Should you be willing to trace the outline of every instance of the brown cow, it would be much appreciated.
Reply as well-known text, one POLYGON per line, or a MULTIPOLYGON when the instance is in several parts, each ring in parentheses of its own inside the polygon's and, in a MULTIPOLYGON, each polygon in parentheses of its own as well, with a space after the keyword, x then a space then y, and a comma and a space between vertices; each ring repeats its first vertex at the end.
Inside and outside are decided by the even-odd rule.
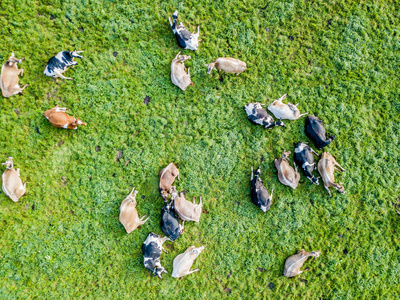
POLYGON ((135 229, 141 225, 145 224, 149 217, 147 219, 143 220, 146 216, 139 218, 136 208, 137 203, 135 198, 138 191, 135 191, 135 187, 134 187, 131 192, 122 202, 120 207, 120 211, 119 220, 123 225, 125 229, 128 234, 135 230, 135 229))
POLYGON ((67 108, 62 108, 57 106, 45 112, 44 115, 49 121, 52 125, 59 128, 72 129, 77 129, 78 125, 82 125, 86 126, 87 124, 86 123, 81 121, 77 116, 76 120, 74 117, 70 116, 66 113, 67 108))
POLYGON ((275 166, 278 171, 278 177, 279 181, 283 184, 291 187, 294 189, 296 189, 298 185, 300 178, 300 174, 298 173, 296 164, 294 164, 295 168, 294 170, 290 165, 288 161, 289 160, 288 156, 289 156, 291 152, 290 151, 286 152, 284 151, 280 159, 275 159, 274 162, 275 166))
POLYGON ((177 194, 176 187, 172 185, 171 194, 171 201, 173 198, 174 202, 173 206, 175 211, 183 221, 192 221, 199 222, 202 211, 202 198, 200 195, 200 199, 199 204, 195 204, 195 197, 193 197, 193 201, 191 202, 185 199, 184 193, 182 191, 177 198, 177 194))
POLYGON ((227 73, 236 73, 236 75, 238 75, 242 72, 246 70, 247 66, 246 63, 237 59, 228 57, 222 57, 218 58, 213 62, 205 66, 208 66, 208 69, 207 74, 210 74, 213 69, 222 70, 226 72, 227 73))
POLYGON ((342 183, 337 184, 336 182, 335 184, 334 171, 336 170, 340 171, 345 171, 345 169, 340 166, 336 161, 334 157, 328 152, 324 152, 321 157, 320 161, 318 163, 318 170, 321 176, 324 183, 324 186, 328 192, 330 196, 332 196, 331 191, 330 193, 329 187, 333 187, 337 189, 341 194, 345 193, 344 187, 343 187, 342 183), (335 168, 337 165, 340 169, 335 168))
POLYGON ((6 169, 2 176, 2 189, 5 194, 10 197, 12 201, 17 202, 26 192, 26 183, 20 179, 20 170, 19 168, 15 170, 13 166, 13 158, 9 156, 8 160, 2 165, 6 165, 6 169))
POLYGON ((160 180, 159 185, 159 190, 165 202, 167 199, 171 191, 172 185, 174 182, 176 176, 180 181, 179 175, 179 171, 177 167, 172 163, 170 163, 165 168, 160 171, 159 176, 160 180))
POLYGON ((14 95, 19 94, 29 85, 26 84, 21 88, 19 84, 19 75, 23 76, 24 69, 18 69, 17 63, 21 63, 26 58, 16 59, 13 52, 8 60, 3 65, 1 69, 0 82, 0 86, 2 93, 4 97, 9 97, 14 95))
POLYGON ((314 258, 319 257, 320 251, 317 251, 307 252, 303 249, 296 253, 298 254, 293 255, 286 259, 285 265, 284 268, 283 275, 287 277, 293 277, 305 271, 300 271, 300 269, 304 263, 308 258, 308 257, 313 256, 314 258))

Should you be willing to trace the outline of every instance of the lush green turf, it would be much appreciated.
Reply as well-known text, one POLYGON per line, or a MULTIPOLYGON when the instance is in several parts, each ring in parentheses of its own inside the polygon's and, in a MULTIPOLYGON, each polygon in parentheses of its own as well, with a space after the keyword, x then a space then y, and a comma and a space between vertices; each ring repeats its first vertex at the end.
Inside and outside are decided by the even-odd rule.
POLYGON ((28 194, 15 204, 1 192, 0 199, 0 298, 50 298, 191 299, 215 299, 229 295, 234 299, 265 298, 278 299, 352 299, 368 298, 393 299, 399 295, 400 256, 398 235, 400 220, 392 205, 400 194, 399 177, 399 130, 400 5, 391 1, 280 1, 135 1, 106 1, 94 0, 38 1, 4 0, 0 2, 1 64, 14 51, 17 57, 27 57, 21 66, 26 72, 20 82, 30 84, 22 96, 1 99, 0 160, 13 156, 22 178, 27 181, 28 194), (285 149, 293 151, 293 142, 308 141, 304 133, 304 119, 286 122, 287 127, 266 130, 247 121, 243 106, 250 102, 269 103, 288 92, 288 101, 299 104, 301 112, 317 113, 337 139, 327 149, 347 171, 336 178, 345 184, 346 194, 329 197, 322 185, 314 186, 302 176, 304 182, 295 190, 279 184, 273 162, 285 149), (170 254, 162 254, 161 261, 169 272, 161 281, 144 268, 141 245, 149 232, 162 233, 159 224, 162 200, 158 192, 158 172, 170 161, 178 162, 181 174, 178 189, 187 191, 187 197, 203 195, 205 213, 199 224, 187 221, 185 233, 173 244, 165 243, 170 254), (170 61, 180 50, 166 20, 175 9, 179 9, 181 21, 193 31, 199 23, 201 43, 198 51, 182 50, 193 57, 188 63, 194 85, 183 92, 170 82, 170 61), (56 83, 42 74, 48 59, 60 51, 75 48, 86 52, 75 68, 65 72, 75 80, 56 83), (152 217, 145 225, 128 236, 118 220, 120 203, 134 186, 138 189, 138 213, 152 217), (250 167, 261 164, 267 189, 275 188, 271 210, 264 214, 250 200, 250 167), (180 280, 170 277, 174 257, 191 245, 206 247, 193 266, 202 270, 180 280), (89 125, 73 132, 52 127, 42 113, 56 105, 67 107, 89 125), (284 259, 302 249, 322 251, 319 258, 304 265, 309 271, 291 279, 282 276, 284 259), (248 63, 248 70, 239 76, 214 73, 207 75, 205 65, 220 56, 236 57, 248 63), (149 105, 144 104, 145 95, 151 98, 149 105))

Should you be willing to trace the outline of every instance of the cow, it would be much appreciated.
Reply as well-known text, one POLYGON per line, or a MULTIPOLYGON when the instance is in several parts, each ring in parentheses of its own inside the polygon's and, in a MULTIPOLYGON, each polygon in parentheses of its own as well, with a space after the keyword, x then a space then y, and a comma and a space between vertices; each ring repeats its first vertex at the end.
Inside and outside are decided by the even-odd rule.
POLYGON ((126 231, 128 234, 135 230, 135 229, 141 225, 145 224, 146 222, 149 218, 148 218, 144 220, 145 216, 141 218, 139 218, 138 213, 136 209, 137 202, 135 197, 138 192, 137 189, 135 192, 135 187, 134 187, 131 192, 122 202, 120 207, 120 211, 119 220, 124 227, 126 231))
POLYGON ((253 203, 261 209, 264 213, 268 211, 270 207, 272 201, 273 193, 273 188, 271 191, 271 195, 269 195, 268 191, 265 187, 260 177, 261 173, 261 170, 259 166, 254 175, 253 172, 253 167, 251 167, 251 196, 253 203))
POLYGON ((315 145, 318 149, 322 149, 324 147, 329 145, 335 138, 335 136, 330 135, 329 138, 326 138, 326 130, 323 124, 322 120, 315 116, 308 116, 305 121, 305 132, 307 136, 308 137, 313 141, 315 145))
POLYGON ((244 106, 244 108, 249 120, 254 123, 257 124, 264 126, 267 129, 271 129, 276 126, 280 126, 285 127, 285 124, 280 120, 276 122, 274 120, 262 106, 260 103, 256 102, 257 103, 250 103, 244 106))
POLYGON ((222 70, 227 73, 234 73, 238 75, 246 70, 247 66, 246 63, 237 59, 229 57, 220 57, 211 63, 207 65, 208 69, 207 74, 211 74, 211 73, 213 69, 217 69, 218 71, 222 70))
POLYGON ((179 198, 177 193, 176 186, 172 186, 171 197, 171 199, 175 199, 173 201, 173 206, 175 211, 182 220, 187 221, 192 221, 199 222, 202 211, 202 198, 200 195, 200 199, 199 204, 195 204, 195 200, 194 196, 192 202, 186 200, 183 192, 180 193, 179 198))
POLYGON ((170 240, 168 237, 161 238, 161 237, 151 232, 148 235, 142 246, 142 250, 144 258, 144 265, 147 269, 151 271, 153 275, 158 276, 161 280, 162 276, 162 273, 169 273, 161 265, 159 258, 161 257, 162 251, 168 253, 162 246, 165 241, 170 240))
POLYGON ((179 181, 180 180, 178 168, 173 164, 175 163, 169 163, 166 167, 161 170, 159 174, 159 189, 160 193, 164 200, 164 202, 167 202, 171 189, 176 177, 179 181))
POLYGON ((171 201, 167 204, 166 202, 161 211, 161 223, 160 221, 161 228, 164 234, 168 236, 172 241, 174 241, 183 233, 184 229, 184 221, 180 224, 172 206, 175 198, 171 198, 171 201))
POLYGON ((204 246, 198 247, 200 248, 195 248, 195 246, 190 246, 185 252, 176 256, 173 262, 173 270, 171 276, 175 278, 179 278, 190 274, 198 271, 201 269, 190 270, 194 262, 194 261, 198 256, 204 249, 204 246))
POLYGON ((17 202, 26 192, 26 182, 22 182, 20 175, 20 170, 18 167, 15 171, 13 164, 13 158, 8 156, 8 160, 1 164, 6 166, 6 169, 2 175, 2 190, 13 202, 17 202))
POLYGON ((2 65, 0 79, 0 87, 2 91, 2 95, 5 97, 10 97, 14 95, 21 94, 24 89, 29 85, 26 84, 21 88, 19 84, 19 75, 23 76, 24 69, 18 69, 17 64, 22 62, 25 58, 24 57, 20 59, 15 58, 15 54, 11 52, 11 55, 6 62, 2 65))
POLYGON ((320 174, 324 183, 324 187, 328 192, 330 196, 332 196, 331 191, 330 193, 329 187, 333 187, 337 189, 340 193, 344 194, 345 192, 343 185, 340 183, 338 184, 334 182, 335 180, 334 175, 334 171, 337 170, 345 171, 345 169, 340 166, 337 162, 335 158, 328 152, 324 152, 321 157, 321 158, 318 163, 317 167, 320 174), (335 168, 337 165, 340 169, 335 168))
POLYGON ((300 269, 306 260, 311 256, 315 258, 319 257, 321 251, 317 251, 307 252, 303 249, 296 253, 298 254, 293 255, 286 259, 284 267, 283 275, 290 278, 295 276, 304 272, 305 271, 300 271, 300 269))
POLYGON ((300 114, 300 112, 298 108, 297 107, 298 104, 294 105, 290 103, 285 104, 283 101, 286 98, 287 94, 284 94, 283 96, 268 106, 269 111, 271 111, 276 118, 281 119, 295 120, 303 116, 309 114, 307 113, 300 114))
POLYGON ((173 22, 171 22, 171 18, 168 18, 169 22, 170 25, 173 32, 176 37, 178 43, 182 48, 192 50, 197 50, 199 45, 199 26, 197 26, 197 33, 192 33, 186 29, 182 23, 178 25, 177 21, 178 17, 178 11, 175 11, 172 16, 173 20, 173 22))
POLYGON ((171 80, 173 84, 174 84, 184 91, 185 91, 188 86, 193 82, 191 82, 190 73, 190 67, 185 70, 185 66, 184 62, 192 57, 184 55, 180 55, 181 52, 179 52, 176 57, 172 60, 171 67, 171 80))
POLYGON ((313 153, 319 157, 318 153, 306 144, 302 142, 300 142, 295 145, 294 156, 294 160, 296 164, 301 166, 302 169, 304 174, 313 184, 317 185, 319 184, 318 179, 312 175, 312 173, 315 168, 314 157, 313 153))
POLYGON ((300 179, 300 175, 298 172, 296 163, 295 165, 294 163, 295 169, 292 168, 289 163, 289 156, 291 152, 289 150, 288 152, 284 151, 281 157, 282 158, 276 159, 274 160, 274 164, 276 168, 278 171, 278 177, 279 181, 283 184, 291 187, 294 189, 296 189, 298 185, 300 179))
POLYGON ((63 51, 59 52, 56 56, 52 57, 48 62, 43 73, 47 76, 51 77, 64 79, 68 80, 72 80, 74 79, 70 77, 66 77, 62 75, 69 67, 70 66, 74 66, 78 63, 73 59, 76 58, 84 58, 78 54, 84 52, 82 51, 76 51, 76 49, 73 50, 75 51, 63 51))
POLYGON ((57 106, 49 110, 45 111, 44 115, 49 121, 52 125, 59 128, 70 129, 76 130, 78 127, 78 125, 82 125, 86 126, 87 124, 79 119, 78 117, 76 118, 70 116, 66 113, 67 109, 66 108, 62 108, 57 106))

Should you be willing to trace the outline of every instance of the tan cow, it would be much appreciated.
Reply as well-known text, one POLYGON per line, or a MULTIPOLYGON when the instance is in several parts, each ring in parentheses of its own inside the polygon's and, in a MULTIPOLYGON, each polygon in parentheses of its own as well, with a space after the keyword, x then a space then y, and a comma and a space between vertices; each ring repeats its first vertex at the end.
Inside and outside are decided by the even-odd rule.
POLYGON ((192 57, 184 55, 180 55, 181 52, 179 52, 176 57, 172 60, 171 67, 171 80, 173 83, 184 91, 185 91, 188 86, 193 82, 191 82, 190 73, 190 68, 187 68, 187 71, 185 71, 185 66, 184 62, 192 57))
POLYGON ((171 276, 177 278, 199 271, 201 269, 190 270, 194 262, 194 261, 200 253, 204 250, 204 246, 198 247, 200 248, 195 248, 195 246, 190 246, 184 253, 177 255, 173 262, 173 271, 171 276))
POLYGON ((135 191, 135 187, 134 187, 129 195, 121 202, 119 220, 121 222, 125 229, 128 234, 135 230, 135 229, 141 225, 145 224, 149 217, 147 219, 143 220, 146 216, 146 215, 141 218, 139 218, 138 213, 136 209, 137 203, 135 198, 138 191, 135 191))
POLYGON ((202 211, 202 198, 200 195, 200 200, 199 204, 195 204, 195 197, 193 197, 193 201, 191 202, 186 200, 183 192, 180 193, 178 198, 177 195, 176 187, 172 186, 171 193, 171 200, 173 200, 174 201, 173 206, 176 212, 182 220, 187 221, 192 221, 199 222, 202 211))
POLYGON ((283 184, 291 187, 294 189, 296 189, 298 185, 300 178, 300 174, 298 173, 296 164, 294 164, 295 168, 294 170, 289 164, 289 158, 288 158, 291 152, 290 151, 286 152, 284 151, 280 159, 275 159, 274 162, 275 166, 278 171, 278 177, 279 181, 283 184))
POLYGON ((15 170, 13 166, 13 158, 9 156, 8 160, 2 165, 6 165, 6 169, 2 175, 2 189, 5 194, 10 197, 12 201, 17 202, 26 192, 26 182, 22 182, 20 175, 20 170, 19 168, 15 170))
POLYGON ((246 63, 237 59, 228 57, 222 57, 218 58, 213 62, 205 66, 208 66, 208 69, 207 74, 210 74, 213 69, 222 70, 226 72, 227 73, 236 73, 236 75, 238 75, 244 71, 245 71, 247 67, 246 63))
POLYGON ((330 196, 332 196, 331 191, 330 193, 329 187, 333 187, 337 189, 341 194, 345 193, 344 187, 343 187, 342 183, 337 184, 336 182, 335 184, 334 172, 335 170, 340 171, 345 171, 345 169, 340 166, 336 161, 334 157, 328 152, 324 152, 321 157, 320 161, 319 161, 317 166, 320 174, 324 183, 324 186, 328 192, 330 196), (335 168, 337 165, 340 169, 335 168))
POLYGON ((313 252, 307 252, 303 249, 296 254, 291 256, 286 260, 284 268, 283 275, 287 277, 293 277, 305 271, 300 271, 300 269, 304 263, 308 258, 308 257, 313 256, 314 258, 319 257, 320 251, 313 252))
POLYGON ((26 84, 21 88, 19 84, 19 75, 23 76, 24 69, 18 69, 17 63, 21 63, 26 58, 16 59, 13 52, 7 61, 3 65, 1 69, 0 82, 0 86, 2 93, 4 97, 9 97, 21 93, 29 85, 26 84))
POLYGON ((165 202, 167 199, 171 191, 172 185, 174 182, 176 176, 180 181, 179 175, 179 171, 177 167, 172 163, 169 163, 165 168, 160 171, 159 176, 160 179, 159 184, 159 190, 165 202))
POLYGON ((52 125, 59 128, 72 129, 77 129, 78 125, 82 125, 86 126, 87 124, 79 119, 78 117, 76 118, 70 116, 66 113, 67 109, 66 108, 62 108, 57 106, 45 112, 44 115, 49 121, 52 125))
POLYGON ((275 117, 281 120, 283 119, 294 120, 295 120, 303 116, 309 114, 307 113, 300 114, 300 112, 297 106, 298 104, 294 105, 290 103, 285 104, 282 100, 286 98, 287 94, 284 94, 283 96, 268 106, 268 109, 273 113, 275 117))

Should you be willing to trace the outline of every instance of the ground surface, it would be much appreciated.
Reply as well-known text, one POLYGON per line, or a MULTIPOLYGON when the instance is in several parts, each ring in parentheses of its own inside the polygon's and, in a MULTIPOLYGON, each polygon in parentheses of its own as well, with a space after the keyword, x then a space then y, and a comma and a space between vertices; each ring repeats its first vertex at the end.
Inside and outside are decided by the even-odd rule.
POLYGON ((34 298, 197 299, 217 299, 228 295, 233 299, 352 299, 369 298, 392 299, 399 294, 400 259, 399 242, 400 219, 392 205, 400 195, 399 176, 399 99, 400 35, 399 3, 327 1, 168 1, 20 1, 2 0, 0 4, 1 64, 14 52, 16 56, 27 58, 20 66, 26 70, 21 82, 30 84, 22 96, 0 99, 0 157, 2 162, 12 155, 29 192, 16 204, 0 193, 0 299, 34 298), (304 133, 304 119, 286 122, 287 127, 266 130, 247 121, 243 106, 250 102, 269 103, 288 92, 287 101, 298 104, 301 112, 317 113, 336 140, 327 149, 347 171, 336 178, 345 185, 346 192, 343 196, 332 189, 333 197, 329 197, 322 185, 313 186, 304 176, 297 190, 279 184, 273 162, 285 149, 293 151, 293 142, 308 141, 304 133), (162 254, 161 262, 171 274, 173 258, 191 245, 206 247, 193 266, 202 270, 178 281, 166 273, 161 281, 143 267, 141 245, 149 232, 162 233, 159 224, 162 200, 158 192, 158 172, 171 160, 179 164, 182 179, 177 184, 179 190, 186 190, 188 197, 203 195, 205 211, 199 224, 187 222, 185 232, 173 245, 166 243, 169 254, 162 254), (180 50, 166 20, 175 9, 179 9, 181 21, 192 30, 199 24, 202 41, 198 51, 182 50, 193 58, 188 62, 194 84, 184 93, 170 82, 170 61, 180 50), (65 73, 75 81, 56 82, 42 74, 48 60, 60 50, 86 50, 77 66, 65 73), (120 203, 134 186, 138 189, 138 213, 150 216, 148 223, 127 236, 118 219, 120 203), (251 165, 262 167, 262 178, 268 189, 274 188, 273 206, 265 214, 251 203, 249 178, 251 165), (89 125, 72 131, 53 128, 43 116, 43 112, 57 104, 70 109, 71 114, 79 117, 89 125), (310 270, 290 280, 282 276, 284 259, 302 249, 322 251, 319 258, 303 265, 310 270), (247 62, 248 70, 239 76, 206 72, 205 64, 221 56, 232 56, 247 62))

